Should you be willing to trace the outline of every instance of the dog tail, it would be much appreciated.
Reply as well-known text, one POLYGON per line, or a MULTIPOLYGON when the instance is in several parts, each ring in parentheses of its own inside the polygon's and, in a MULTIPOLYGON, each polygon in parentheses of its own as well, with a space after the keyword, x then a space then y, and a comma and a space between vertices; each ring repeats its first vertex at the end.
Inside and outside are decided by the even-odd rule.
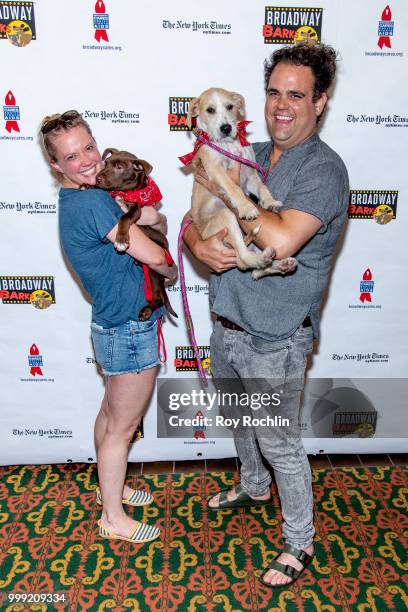
POLYGON ((166 292, 164 294, 164 304, 168 313, 170 313, 173 317, 178 318, 178 316, 176 312, 173 309, 171 305, 166 292))
POLYGON ((245 237, 244 240, 245 245, 248 246, 251 244, 259 232, 261 228, 261 225, 259 225, 251 230, 245 237))

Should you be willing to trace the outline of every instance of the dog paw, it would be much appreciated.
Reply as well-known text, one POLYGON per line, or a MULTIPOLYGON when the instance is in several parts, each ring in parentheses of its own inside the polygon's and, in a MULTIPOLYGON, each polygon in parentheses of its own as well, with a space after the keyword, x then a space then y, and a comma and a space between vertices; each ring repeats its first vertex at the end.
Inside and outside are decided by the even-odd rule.
POLYGON ((282 273, 286 273, 291 272, 296 269, 297 265, 297 261, 294 257, 290 257, 288 258, 274 261, 274 268, 278 271, 282 273))
POLYGON ((116 250, 119 252, 125 252, 130 244, 126 242, 116 241, 115 241, 114 245, 116 250))
POLYGON ((266 210, 271 211, 277 211, 281 208, 282 204, 282 202, 278 201, 271 197, 267 197, 269 198, 265 198, 260 201, 261 206, 266 210))
POLYGON ((252 205, 248 203, 244 205, 240 205, 238 209, 239 218, 245 220, 252 220, 256 219, 259 215, 260 214, 258 210, 252 205))
POLYGON ((276 254, 275 250, 271 247, 268 247, 264 249, 265 250, 261 253, 260 264, 259 268, 264 268, 270 265, 271 265, 275 258, 276 254))
POLYGON ((265 273, 263 269, 254 269, 251 274, 253 279, 256 280, 257 280, 265 275, 265 273))

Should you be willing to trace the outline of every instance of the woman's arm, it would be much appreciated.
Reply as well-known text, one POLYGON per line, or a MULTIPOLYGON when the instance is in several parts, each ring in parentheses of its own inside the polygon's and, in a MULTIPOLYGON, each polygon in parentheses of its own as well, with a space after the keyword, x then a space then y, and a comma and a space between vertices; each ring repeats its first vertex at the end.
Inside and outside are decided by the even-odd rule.
MULTIPOLYGON (((146 264, 155 271, 164 276, 173 282, 177 281, 177 265, 169 266, 166 262, 165 254, 163 249, 147 237, 141 229, 135 223, 129 227, 129 247, 125 252, 138 261, 146 264)), ((118 228, 117 223, 106 236, 114 244, 118 228)))

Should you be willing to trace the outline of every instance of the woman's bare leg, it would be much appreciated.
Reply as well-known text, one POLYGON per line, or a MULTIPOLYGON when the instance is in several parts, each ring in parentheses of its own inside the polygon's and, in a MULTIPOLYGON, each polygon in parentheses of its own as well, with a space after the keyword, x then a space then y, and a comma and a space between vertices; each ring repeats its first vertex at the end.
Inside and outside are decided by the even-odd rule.
POLYGON ((135 527, 135 521, 128 517, 125 513, 122 506, 122 497, 130 440, 146 409, 150 398, 157 372, 157 366, 139 373, 135 373, 112 376, 107 378, 105 396, 95 426, 95 437, 97 441, 98 474, 103 502, 103 508, 101 517, 103 525, 116 534, 128 537, 135 527))

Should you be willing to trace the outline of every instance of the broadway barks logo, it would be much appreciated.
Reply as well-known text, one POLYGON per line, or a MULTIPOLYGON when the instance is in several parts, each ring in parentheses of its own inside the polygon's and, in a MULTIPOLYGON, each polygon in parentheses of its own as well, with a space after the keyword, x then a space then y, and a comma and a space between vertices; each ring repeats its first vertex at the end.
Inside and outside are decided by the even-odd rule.
POLYGON ((50 276, 0 276, 0 298, 3 304, 30 304, 34 307, 41 310, 47 309, 51 304, 55 304, 55 296, 54 277, 50 276))
POLYGON ((297 43, 306 40, 315 43, 320 43, 321 39, 322 21, 322 8, 302 7, 277 7, 265 6, 265 21, 262 32, 265 44, 278 44, 297 43))
POLYGON ((378 36, 379 36, 377 44, 380 49, 384 47, 391 48, 391 42, 390 38, 393 36, 394 30, 394 21, 392 21, 392 14, 389 6, 387 5, 382 12, 381 19, 378 24, 378 36))
MULTIPOLYGON (((190 344, 186 346, 175 346, 175 357, 174 364, 176 371, 198 371, 197 360, 195 356, 194 349, 190 344)), ((211 374, 210 350, 210 346, 198 346, 199 354, 203 366, 206 370, 208 374, 211 374)))
POLYGON ((170 128, 170 131, 189 131, 190 129, 187 125, 187 114, 189 109, 189 105, 193 97, 169 97, 169 103, 168 124, 170 128))
POLYGON ((37 38, 36 37, 34 10, 34 3, 30 1, 16 1, 0 0, 0 38, 5 39, 7 38, 12 45, 19 47, 24 47, 37 38))
POLYGON ((348 211, 348 219, 374 219, 380 225, 384 225, 396 218, 398 196, 399 192, 395 190, 351 190, 350 195, 348 211))
POLYGON ((332 426, 332 431, 333 435, 338 436, 354 435, 362 438, 371 437, 373 436, 376 430, 377 420, 377 411, 362 411, 360 412, 338 412, 334 413, 334 418, 332 426))

